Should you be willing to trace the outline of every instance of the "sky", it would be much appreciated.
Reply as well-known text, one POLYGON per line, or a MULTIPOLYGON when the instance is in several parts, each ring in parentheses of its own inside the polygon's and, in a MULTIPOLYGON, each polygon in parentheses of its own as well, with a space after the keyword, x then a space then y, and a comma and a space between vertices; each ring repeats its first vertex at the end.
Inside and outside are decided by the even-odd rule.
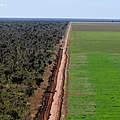
POLYGON ((88 18, 107 19, 105 18, 112 19, 120 19, 120 0, 0 0, 0 18, 6 17, 13 18, 88 18))

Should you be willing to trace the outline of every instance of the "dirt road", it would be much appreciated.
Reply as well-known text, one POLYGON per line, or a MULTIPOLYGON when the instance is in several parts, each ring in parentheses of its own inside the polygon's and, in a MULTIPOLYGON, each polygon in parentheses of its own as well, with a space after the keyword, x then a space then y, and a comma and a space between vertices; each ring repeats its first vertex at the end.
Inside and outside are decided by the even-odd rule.
POLYGON ((61 63, 58 74, 57 80, 56 91, 53 98, 53 101, 50 112, 51 116, 50 114, 49 120, 59 120, 60 118, 61 110, 63 95, 63 91, 64 81, 65 73, 66 59, 67 55, 66 57, 67 43, 68 40, 71 27, 71 23, 69 23, 65 36, 64 41, 65 43, 64 44, 62 56, 61 63))

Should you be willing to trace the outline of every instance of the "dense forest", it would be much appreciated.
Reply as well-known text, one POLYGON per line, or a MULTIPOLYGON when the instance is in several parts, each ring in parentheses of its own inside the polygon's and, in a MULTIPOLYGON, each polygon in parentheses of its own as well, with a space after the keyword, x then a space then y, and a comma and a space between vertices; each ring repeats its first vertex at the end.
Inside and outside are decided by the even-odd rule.
POLYGON ((36 89, 41 88, 42 91, 41 84, 46 80, 42 77, 45 75, 48 66, 52 65, 51 70, 55 66, 54 62, 55 63, 58 56, 58 52, 60 48, 60 41, 64 35, 67 24, 67 22, 57 21, 58 22, 40 21, 0 21, 0 120, 23 120, 29 116, 30 112, 28 111, 30 106, 28 102, 30 98, 33 94, 36 89), (55 56, 57 57, 52 57, 55 56))

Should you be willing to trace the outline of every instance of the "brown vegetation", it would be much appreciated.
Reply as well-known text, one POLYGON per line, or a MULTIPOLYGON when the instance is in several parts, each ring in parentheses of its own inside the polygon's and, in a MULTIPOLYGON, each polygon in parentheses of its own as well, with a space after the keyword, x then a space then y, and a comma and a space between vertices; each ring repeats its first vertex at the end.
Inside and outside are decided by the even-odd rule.
POLYGON ((98 24, 94 23, 89 23, 89 26, 87 23, 83 23, 77 24, 74 23, 73 27, 72 25, 72 30, 75 31, 104 31, 102 32, 107 31, 119 32, 120 30, 120 23, 116 23, 118 24, 114 23, 98 23, 100 24, 96 23, 98 24))

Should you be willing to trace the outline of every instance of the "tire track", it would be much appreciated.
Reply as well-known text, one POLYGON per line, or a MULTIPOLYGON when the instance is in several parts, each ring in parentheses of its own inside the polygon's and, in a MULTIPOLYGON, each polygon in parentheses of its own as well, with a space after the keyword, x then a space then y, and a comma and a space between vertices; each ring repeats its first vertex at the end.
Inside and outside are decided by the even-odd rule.
POLYGON ((57 79, 57 83, 55 91, 56 91, 53 98, 53 102, 51 107, 49 120, 60 120, 61 112, 62 103, 63 99, 63 90, 64 82, 65 74, 65 70, 67 55, 66 56, 67 46, 68 40, 71 27, 71 23, 69 23, 65 36, 64 40, 64 44, 62 56, 61 63, 59 70, 57 79))

